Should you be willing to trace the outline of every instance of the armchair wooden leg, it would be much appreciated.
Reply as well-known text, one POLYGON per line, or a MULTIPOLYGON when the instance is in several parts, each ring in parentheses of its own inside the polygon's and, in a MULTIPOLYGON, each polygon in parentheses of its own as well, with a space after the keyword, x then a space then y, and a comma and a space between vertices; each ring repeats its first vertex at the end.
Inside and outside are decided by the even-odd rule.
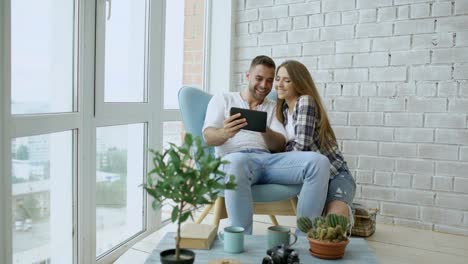
POLYGON ((272 224, 276 226, 279 225, 279 224, 275 216, 273 215, 269 215, 270 218, 272 222, 272 224))
POLYGON ((219 226, 219 223, 222 218, 226 218, 227 214, 226 212, 225 201, 224 197, 218 197, 215 202, 214 207, 214 215, 213 224, 217 226, 219 226))
POLYGON ((295 215, 296 214, 297 216, 297 202, 298 198, 296 196, 295 198, 291 198, 290 201, 291 205, 293 209, 295 215))
POLYGON ((213 208, 213 204, 210 204, 206 206, 206 207, 196 221, 197 224, 200 224, 211 210, 213 208))

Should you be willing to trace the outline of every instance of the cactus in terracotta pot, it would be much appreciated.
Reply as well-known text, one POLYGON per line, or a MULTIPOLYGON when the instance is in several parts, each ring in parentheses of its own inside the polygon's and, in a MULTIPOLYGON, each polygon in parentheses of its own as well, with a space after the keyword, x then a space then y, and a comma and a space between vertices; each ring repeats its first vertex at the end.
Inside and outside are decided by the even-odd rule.
MULTIPOLYGON (((307 232, 310 237, 314 239, 320 240, 337 241, 343 241, 347 239, 348 221, 346 217, 333 214, 330 214, 325 217, 319 217, 315 218, 311 228, 307 232)), ((300 221, 303 222, 304 220, 300 221)))
POLYGON ((344 254, 346 246, 349 242, 347 236, 349 227, 348 221, 346 217, 333 214, 330 214, 325 217, 320 216, 312 220, 306 217, 300 217, 297 221, 297 226, 302 232, 307 233, 307 238, 310 244, 310 254, 319 258, 332 259, 341 258, 344 254))

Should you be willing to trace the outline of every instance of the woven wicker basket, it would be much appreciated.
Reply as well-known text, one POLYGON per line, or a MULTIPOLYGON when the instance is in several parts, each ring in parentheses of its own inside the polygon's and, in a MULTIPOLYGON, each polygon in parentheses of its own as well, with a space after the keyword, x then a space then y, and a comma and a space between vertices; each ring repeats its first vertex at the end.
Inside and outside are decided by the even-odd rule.
POLYGON ((379 210, 375 208, 376 209, 368 209, 361 207, 357 207, 356 210, 354 217, 354 225, 352 229, 351 234, 353 236, 367 237, 372 235, 375 231, 376 227, 376 215, 379 210))

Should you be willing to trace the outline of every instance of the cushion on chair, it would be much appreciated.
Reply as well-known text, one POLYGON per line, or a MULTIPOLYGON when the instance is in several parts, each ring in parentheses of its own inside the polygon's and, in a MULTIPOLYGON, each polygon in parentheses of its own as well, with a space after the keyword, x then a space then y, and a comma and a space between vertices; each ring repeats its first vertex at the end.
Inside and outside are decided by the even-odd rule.
MULTIPOLYGON (((201 136, 204 145, 206 145, 203 139, 202 133, 202 129, 204 122, 207 107, 212 95, 209 94, 197 88, 184 86, 180 89, 178 97, 179 97, 179 105, 181 114, 185 129, 189 133, 195 136, 201 136)), ((294 197, 298 195, 302 185, 290 185, 270 184, 252 185, 253 202, 270 202, 286 200, 294 197)), ((276 92, 272 91, 268 96, 269 99, 276 100, 276 92)), ((209 147, 208 149, 210 153, 214 153, 214 147, 209 147)))
POLYGON ((297 197, 301 189, 302 185, 291 185, 269 184, 261 184, 257 185, 253 185, 252 188, 253 202, 270 202, 286 200, 292 198, 297 197))

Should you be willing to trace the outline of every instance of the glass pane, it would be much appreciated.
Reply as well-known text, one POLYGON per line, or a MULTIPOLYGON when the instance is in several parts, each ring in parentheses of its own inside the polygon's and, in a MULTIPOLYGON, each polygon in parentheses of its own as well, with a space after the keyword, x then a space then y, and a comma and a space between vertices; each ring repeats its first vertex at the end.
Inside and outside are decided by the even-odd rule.
POLYGON ((185 132, 184 130, 183 123, 180 121, 172 121, 168 122, 164 122, 163 125, 163 148, 165 149, 169 146, 169 142, 177 145, 181 145, 182 143, 182 139, 185 132))
POLYGON ((113 126, 97 128, 96 157, 96 230, 97 233, 96 250, 97 257, 108 251, 143 230, 144 223, 143 212, 143 190, 142 186, 144 177, 144 136, 145 124, 133 124, 129 125, 113 126))
MULTIPOLYGON (((178 121, 173 121, 169 122, 163 122, 163 148, 166 149, 169 145, 171 143, 178 145, 182 145, 182 139, 184 134, 184 130, 182 122, 178 121)), ((171 218, 172 206, 174 203, 170 200, 166 200, 163 205, 161 211, 162 217, 162 221, 169 220, 171 218)))
POLYGON ((204 63, 204 57, 205 53, 204 46, 204 38, 205 30, 204 26, 205 6, 205 0, 172 0, 166 2, 166 15, 165 62, 164 85, 164 109, 178 109, 177 95, 180 88, 185 85, 190 86, 203 87, 204 63))
POLYGON ((26 114, 60 112, 68 112, 73 111, 73 106, 74 34, 74 0, 23 0, 21 1, 11 1, 11 105, 13 114, 26 114))
POLYGON ((73 258, 73 213, 72 208, 73 202, 72 160, 73 154, 72 131, 63 132, 36 136, 16 138, 12 140, 12 176, 13 230, 13 263, 70 263, 73 258))
POLYGON ((105 102, 142 102, 146 99, 144 97, 145 85, 145 57, 146 23, 146 0, 122 0, 118 1, 113 1, 107 12, 105 35, 105 85, 104 98, 105 102))

